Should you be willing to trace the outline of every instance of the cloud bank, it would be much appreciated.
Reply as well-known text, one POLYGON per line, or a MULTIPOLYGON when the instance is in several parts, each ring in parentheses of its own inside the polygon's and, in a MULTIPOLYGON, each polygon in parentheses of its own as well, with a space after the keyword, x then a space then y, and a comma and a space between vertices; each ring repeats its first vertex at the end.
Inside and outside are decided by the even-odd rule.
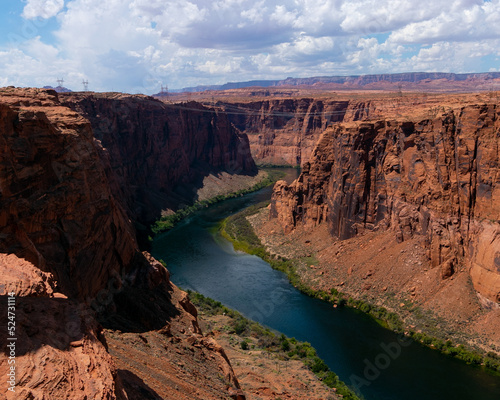
POLYGON ((248 0, 190 1, 172 0, 28 0, 22 13, 23 25, 0 49, 0 83, 41 86, 54 83, 57 77, 64 77, 67 86, 77 90, 81 88, 81 79, 88 79, 92 90, 115 90, 150 93, 158 91, 161 84, 174 88, 203 84, 211 84, 254 79, 280 79, 291 76, 341 75, 416 71, 465 72, 481 72, 498 69, 500 65, 500 0, 453 0, 449 2, 396 0, 298 0, 290 1, 248 0))

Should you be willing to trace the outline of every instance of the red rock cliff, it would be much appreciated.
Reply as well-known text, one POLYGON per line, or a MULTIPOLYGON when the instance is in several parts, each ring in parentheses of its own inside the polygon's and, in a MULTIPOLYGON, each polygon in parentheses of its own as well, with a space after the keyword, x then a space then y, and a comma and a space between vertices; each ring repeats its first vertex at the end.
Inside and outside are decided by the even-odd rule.
POLYGON ((0 231, 2 235, 0 249, 1 253, 12 253, 27 260, 42 270, 53 274, 61 290, 68 296, 82 298, 93 297, 114 274, 131 269, 137 249, 133 230, 123 209, 118 203, 112 193, 102 164, 89 121, 60 103, 55 92, 30 90, 17 91, 7 90, 2 93, 0 108, 1 122, 0 151, 2 155, 0 163, 0 231))
POLYGON ((124 199, 130 215, 144 224, 157 219, 161 210, 167 208, 176 209, 183 205, 193 203, 197 198, 196 190, 200 187, 202 179, 209 174, 224 171, 234 174, 255 175, 257 171, 250 153, 247 135, 238 134, 225 115, 194 102, 182 104, 166 104, 146 96, 115 94, 66 94, 62 96, 64 104, 85 116, 91 123, 94 134, 100 145, 101 158, 105 160, 106 173, 112 184, 112 189, 124 199))
POLYGON ((343 99, 317 99, 309 98, 287 99, 278 99, 244 103, 225 103, 220 106, 226 111, 231 122, 241 131, 248 135, 252 154, 257 163, 262 164, 302 166, 309 160, 322 132, 331 125, 340 122, 363 120, 384 115, 388 109, 395 108, 393 99, 389 101, 383 98, 375 101, 365 99, 354 94, 349 98, 343 95, 343 99))
MULTIPOLYGON (((150 256, 139 251, 130 218, 145 218, 143 210, 134 208, 134 201, 142 201, 145 206, 152 204, 162 207, 176 198, 168 194, 178 183, 193 184, 206 169, 230 169, 233 173, 253 171, 254 165, 248 154, 245 138, 234 133, 225 119, 204 113, 204 109, 196 105, 191 119, 189 112, 165 108, 163 104, 143 97, 123 96, 114 100, 106 96, 77 96, 71 105, 78 113, 61 102, 56 92, 49 90, 5 88, 0 91, 0 275, 0 298, 5 301, 9 292, 15 293, 17 312, 17 392, 13 398, 90 399, 128 398, 120 379, 124 371, 118 371, 106 349, 106 342, 96 318, 122 330, 141 331, 163 328, 171 344, 180 343, 177 353, 206 359, 204 365, 208 372, 184 386, 206 399, 229 398, 227 387, 238 388, 238 384, 224 356, 210 340, 201 339, 195 311, 186 294, 170 283, 168 271, 150 256), (155 193, 165 193, 158 201, 153 199, 155 193), (196 343, 197 347, 187 351, 190 343, 196 343), (102 113, 102 117, 92 114, 92 110, 102 113), (228 385, 216 377, 223 375, 228 385)), ((6 357, 0 357, 0 369, 5 377, 9 366, 6 357)), ((0 319, 3 332, 7 332, 7 318, 4 314, 0 319)), ((172 388, 172 398, 194 398, 180 394, 172 388)), ((5 336, 0 335, 0 346, 5 349, 5 336)))
POLYGON ((305 164, 301 176, 288 187, 283 181, 275 185, 270 216, 278 218, 286 232, 301 226, 308 230, 321 223, 327 223, 331 236, 345 240, 366 230, 392 230, 399 241, 404 241, 415 235, 425 235, 431 267, 441 267, 443 277, 450 276, 459 265, 466 265, 476 291, 492 302, 500 303, 500 176, 499 159, 500 127, 499 110, 496 103, 450 107, 446 112, 435 113, 431 118, 418 115, 404 119, 381 119, 368 122, 347 122, 338 124, 323 133, 314 151, 311 161, 305 164))
POLYGON ((302 165, 309 157, 321 133, 330 123, 342 121, 348 107, 349 101, 303 99, 295 99, 269 100, 247 103, 226 104, 223 106, 233 124, 241 131, 248 135, 253 156, 257 163, 279 165, 302 165))

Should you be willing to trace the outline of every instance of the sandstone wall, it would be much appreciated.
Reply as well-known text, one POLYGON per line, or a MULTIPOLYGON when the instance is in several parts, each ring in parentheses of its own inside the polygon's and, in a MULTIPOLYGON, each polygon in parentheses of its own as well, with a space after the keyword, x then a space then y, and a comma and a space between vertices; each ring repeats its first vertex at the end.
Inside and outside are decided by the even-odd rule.
MULTIPOLYGON (((25 398, 78 399, 84 398, 101 399, 127 398, 115 366, 106 349, 106 342, 96 318, 122 330, 138 331, 163 328, 173 344, 201 337, 195 309, 185 294, 170 282, 168 271, 152 257, 139 251, 131 219, 145 221, 159 214, 159 210, 174 203, 180 197, 172 194, 179 185, 194 186, 211 170, 252 174, 256 170, 245 137, 237 134, 224 117, 219 117, 192 103, 189 110, 172 109, 145 96, 67 95, 64 105, 54 90, 4 88, 0 90, 0 275, 0 299, 6 303, 8 292, 16 294, 18 347, 17 352, 17 393, 25 398)), ((202 362, 217 375, 221 370, 232 387, 239 387, 230 365, 208 344, 192 352, 215 353, 202 362)), ((192 387, 205 386, 210 393, 209 399, 229 398, 225 382, 193 377, 192 387)), ((0 369, 5 377, 9 367, 6 357, 0 357, 0 369)), ((0 316, 0 324, 7 333, 7 315, 0 316)), ((192 200, 194 191, 187 192, 192 196, 180 196, 185 201, 192 200)), ((1 336, 0 345, 6 349, 5 336, 1 336)))
POLYGON ((0 252, 14 254, 29 261, 42 270, 52 273, 57 281, 61 291, 69 296, 82 298, 95 295, 114 273, 120 273, 131 268, 137 249, 133 229, 123 209, 112 194, 98 151, 89 121, 60 103, 55 92, 32 90, 2 92, 0 107, 1 128, 0 135, 0 232, 2 236, 0 252))
POLYGON ((203 178, 212 173, 216 174, 223 171, 233 175, 237 174, 254 175, 258 172, 249 151, 248 138, 243 134, 238 134, 225 115, 194 102, 174 105, 169 105, 146 96, 118 94, 66 94, 61 97, 65 105, 77 111, 89 120, 93 129, 113 192, 123 199, 131 217, 143 223, 150 223, 157 218, 162 209, 169 208, 174 210, 197 200, 197 190, 202 186, 203 178))
POLYGON ((465 265, 469 270, 475 289, 489 301, 500 302, 500 244, 497 239, 500 229, 499 108, 493 103, 456 107, 431 118, 381 119, 368 122, 346 122, 338 124, 323 133, 310 161, 304 165, 302 175, 289 186, 282 182, 275 185, 270 216, 278 218, 285 231, 290 231, 299 226, 309 229, 323 222, 327 223, 332 236, 343 240, 368 230, 391 229, 399 240, 403 241, 415 235, 425 235, 431 266, 441 268, 443 277, 451 276, 458 265, 465 265))
POLYGON ((241 131, 248 134, 252 155, 258 164, 285 165, 301 165, 308 160, 321 133, 330 123, 342 121, 346 112, 349 102, 332 100, 318 100, 306 98, 298 99, 269 100, 247 103, 226 104, 224 107, 231 122, 241 131))
POLYGON ((336 123, 364 120, 383 115, 394 108, 394 99, 367 100, 353 94, 352 100, 343 95, 343 99, 318 99, 308 98, 286 99, 278 99, 244 103, 223 104, 222 108, 228 113, 228 118, 238 130, 248 135, 252 155, 258 164, 302 166, 309 160, 322 132, 328 127, 336 123))

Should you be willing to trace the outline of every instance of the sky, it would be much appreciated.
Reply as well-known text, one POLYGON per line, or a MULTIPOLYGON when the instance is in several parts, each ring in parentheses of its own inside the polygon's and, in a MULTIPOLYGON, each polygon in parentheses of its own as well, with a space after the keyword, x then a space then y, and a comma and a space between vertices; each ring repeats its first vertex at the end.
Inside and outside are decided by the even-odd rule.
POLYGON ((298 0, 282 1, 260 0, 227 0, 223 1, 185 0, 3 0, 0 5, 0 86, 57 86, 57 79, 64 79, 64 86, 74 90, 83 90, 82 80, 88 81, 89 90, 152 94, 160 91, 161 85, 174 89, 191 86, 262 79, 284 79, 288 77, 300 77, 410 72, 483 72, 500 71, 500 0, 485 1, 481 0, 298 0))

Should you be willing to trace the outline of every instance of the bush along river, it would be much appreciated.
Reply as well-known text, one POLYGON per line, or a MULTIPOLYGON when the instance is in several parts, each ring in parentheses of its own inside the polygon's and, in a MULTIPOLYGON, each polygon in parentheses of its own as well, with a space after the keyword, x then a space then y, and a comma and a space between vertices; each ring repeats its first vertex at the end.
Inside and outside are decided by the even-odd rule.
MULTIPOLYGON (((370 317, 358 311, 347 307, 333 308, 330 303, 304 295, 290 284, 286 275, 274 269, 259 257, 235 251, 232 244, 221 236, 216 230, 221 220, 248 207, 269 199, 272 191, 271 186, 258 191, 218 203, 194 213, 169 231, 156 236, 153 242, 153 255, 167 263, 172 281, 183 289, 196 291, 242 313, 246 317, 287 335, 312 344, 318 354, 335 373, 348 385, 367 400, 433 400, 451 399, 456 400, 500 400, 500 377, 487 373, 481 368, 468 365, 464 362, 430 349, 380 326, 370 317)), ((288 180, 294 179, 299 171, 292 169, 286 171, 288 180)))

